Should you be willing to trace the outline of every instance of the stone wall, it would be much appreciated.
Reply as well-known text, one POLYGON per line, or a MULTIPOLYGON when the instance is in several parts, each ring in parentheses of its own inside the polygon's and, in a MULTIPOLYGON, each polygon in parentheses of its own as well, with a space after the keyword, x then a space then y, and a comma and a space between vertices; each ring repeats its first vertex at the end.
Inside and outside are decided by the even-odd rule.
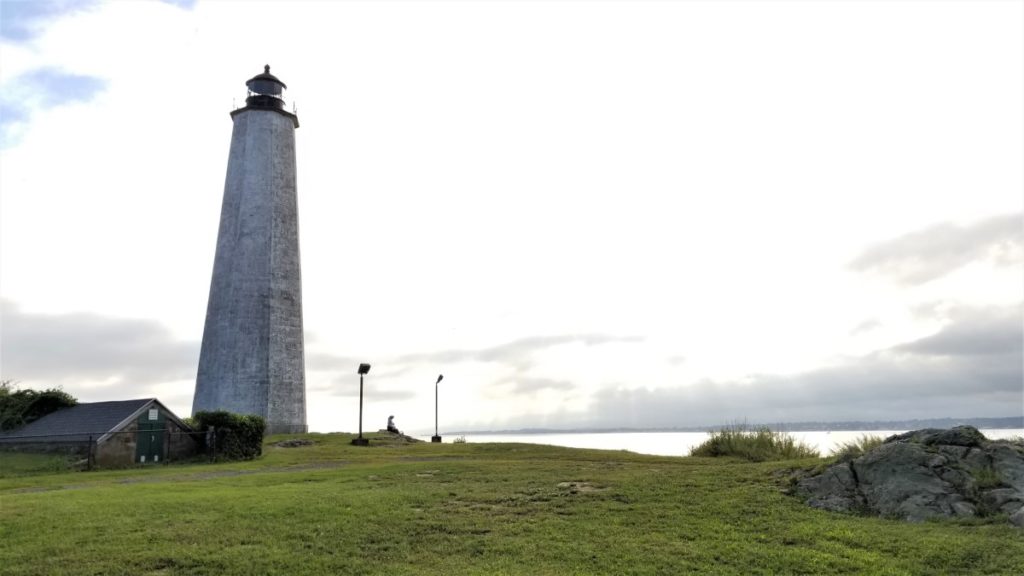
POLYGON ((133 421, 121 430, 112 434, 105 440, 97 444, 94 449, 94 461, 96 466, 103 468, 113 468, 130 466, 134 463, 137 445, 138 427, 137 421, 133 421))
POLYGON ((174 422, 168 419, 167 424, 167 433, 165 441, 165 459, 168 461, 178 460, 190 457, 196 454, 200 444, 201 434, 196 432, 190 432, 179 426, 174 422))

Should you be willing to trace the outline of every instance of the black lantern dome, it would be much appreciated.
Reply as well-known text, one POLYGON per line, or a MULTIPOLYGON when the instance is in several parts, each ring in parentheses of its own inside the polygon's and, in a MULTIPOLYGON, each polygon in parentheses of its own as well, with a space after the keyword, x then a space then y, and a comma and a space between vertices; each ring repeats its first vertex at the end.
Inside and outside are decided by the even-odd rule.
POLYGON ((283 94, 287 86, 279 79, 270 73, 270 65, 265 65, 263 73, 255 76, 246 82, 249 94, 246 100, 247 107, 260 108, 283 109, 284 105, 283 94))

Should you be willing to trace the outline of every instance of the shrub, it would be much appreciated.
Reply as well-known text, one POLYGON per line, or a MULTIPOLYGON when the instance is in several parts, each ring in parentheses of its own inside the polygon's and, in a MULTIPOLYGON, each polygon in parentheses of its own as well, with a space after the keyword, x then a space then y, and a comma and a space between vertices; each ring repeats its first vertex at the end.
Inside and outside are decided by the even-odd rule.
POLYGON ((773 431, 767 427, 749 428, 745 425, 733 425, 710 433, 712 437, 690 451, 690 456, 719 457, 738 457, 753 461, 780 460, 819 457, 817 450, 799 442, 786 433, 773 431))
POLYGON ((883 444, 884 440, 881 436, 864 434, 853 440, 841 443, 832 450, 832 455, 838 458, 838 462, 846 462, 857 458, 883 444))
POLYGON ((453 443, 465 443, 467 442, 465 436, 457 436, 453 441, 453 443))
POLYGON ((76 405, 77 401, 74 397, 58 388, 54 388, 38 391, 29 388, 16 390, 12 382, 8 380, 0 382, 0 431, 14 429, 28 424, 44 416, 60 409, 76 405))
POLYGON ((974 476, 978 489, 989 489, 998 487, 1004 484, 1003 480, 999 473, 991 467, 985 467, 974 471, 974 476))
POLYGON ((196 431, 206 432, 201 438, 205 450, 219 460, 253 459, 262 454, 262 446, 265 427, 265 422, 262 417, 254 415, 240 415, 224 411, 196 412, 193 417, 196 431))

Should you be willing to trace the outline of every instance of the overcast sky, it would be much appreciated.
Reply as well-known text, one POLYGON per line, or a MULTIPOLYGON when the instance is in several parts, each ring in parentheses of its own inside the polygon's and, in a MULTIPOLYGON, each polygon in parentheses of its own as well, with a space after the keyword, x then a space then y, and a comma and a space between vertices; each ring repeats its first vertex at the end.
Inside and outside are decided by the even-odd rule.
POLYGON ((433 382, 441 372, 441 430, 538 427, 703 426, 725 422, 1018 416, 1024 413, 1022 306, 1024 292, 1024 3, 1020 2, 317 2, 0 0, 0 373, 33 388, 61 386, 84 402, 156 396, 180 415, 190 415, 232 125, 228 112, 245 102, 245 81, 270 64, 295 104, 309 424, 314 432, 357 429, 359 362, 369 362, 365 428, 383 427, 390 413, 405 430, 433 430, 433 382))

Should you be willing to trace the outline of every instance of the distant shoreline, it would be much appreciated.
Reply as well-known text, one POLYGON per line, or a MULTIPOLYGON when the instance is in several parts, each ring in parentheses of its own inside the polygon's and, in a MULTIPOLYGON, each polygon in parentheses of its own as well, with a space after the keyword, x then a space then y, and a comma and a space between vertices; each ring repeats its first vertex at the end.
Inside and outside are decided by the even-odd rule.
MULTIPOLYGON (((750 427, 766 426, 776 431, 861 431, 884 430, 909 430, 927 428, 949 428, 960 425, 969 425, 981 429, 1024 429, 1024 415, 998 418, 945 418, 890 421, 799 422, 779 423, 737 423, 750 427)), ((529 428, 498 430, 466 430, 445 432, 446 435, 499 435, 564 434, 626 433, 685 432, 708 432, 737 424, 720 424, 709 426, 668 427, 633 428, 628 427, 606 428, 572 428, 566 429, 544 428, 529 428)))

